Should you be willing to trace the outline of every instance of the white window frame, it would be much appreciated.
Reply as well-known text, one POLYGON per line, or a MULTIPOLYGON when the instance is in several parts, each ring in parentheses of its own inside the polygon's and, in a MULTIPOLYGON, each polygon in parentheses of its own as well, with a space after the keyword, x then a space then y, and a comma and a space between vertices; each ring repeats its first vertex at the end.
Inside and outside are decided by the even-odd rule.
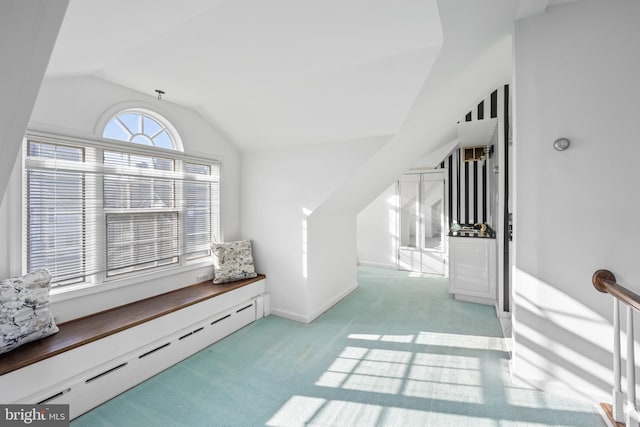
MULTIPOLYGON (((192 156, 179 151, 108 139, 92 139, 28 130, 23 140, 22 179, 25 180, 27 171, 26 164, 28 140, 33 140, 45 143, 87 147, 86 156, 93 156, 94 160, 102 157, 102 150, 115 151, 123 151, 128 153, 172 158, 182 164, 189 163, 217 166, 219 170, 218 205, 212 207, 212 215, 217 215, 217 221, 212 217, 211 239, 222 239, 220 211, 222 168, 221 162, 217 159, 204 156, 192 156)), ((212 255, 204 257, 188 260, 186 254, 181 254, 177 264, 108 277, 105 270, 87 276, 84 282, 52 288, 50 293, 58 301, 116 289, 167 277, 168 273, 172 275, 199 269, 203 267, 212 265, 212 255)), ((91 244, 93 248, 87 249, 96 251, 96 258, 106 262, 106 247, 104 226, 106 218, 106 210, 100 210, 95 229, 87 231, 87 248, 91 244), (89 236, 95 236, 94 240, 89 236)), ((21 189, 22 229, 21 237, 22 269, 23 274, 27 272, 27 201, 25 191, 27 182, 23 181, 21 189)), ((184 232, 184 220, 180 218, 180 251, 185 247, 184 232)), ((95 182, 97 193, 101 196, 102 187, 101 183, 95 182)), ((186 208, 181 208, 179 215, 183 216, 186 212, 186 208)))
MULTIPOLYGON (((117 109, 116 112, 108 115, 108 119, 101 123, 98 129, 99 130, 98 135, 102 139, 110 141, 118 141, 127 142, 123 140, 107 138, 103 136, 105 128, 113 119, 120 121, 119 116, 130 113, 133 114, 137 114, 148 117, 155 121, 167 132, 176 151, 184 152, 184 147, 177 129, 172 124, 159 114, 152 110, 141 107, 128 107, 130 108, 117 109)), ((138 144, 130 140, 129 143, 134 144, 138 144)))

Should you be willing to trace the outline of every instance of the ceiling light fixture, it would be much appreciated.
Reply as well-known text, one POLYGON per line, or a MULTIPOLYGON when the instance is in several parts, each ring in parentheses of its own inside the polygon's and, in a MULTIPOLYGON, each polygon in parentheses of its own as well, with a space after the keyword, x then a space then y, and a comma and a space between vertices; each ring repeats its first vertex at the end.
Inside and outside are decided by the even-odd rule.
POLYGON ((157 96, 158 100, 161 100, 162 99, 162 95, 166 93, 162 90, 156 89, 155 92, 159 95, 157 96))

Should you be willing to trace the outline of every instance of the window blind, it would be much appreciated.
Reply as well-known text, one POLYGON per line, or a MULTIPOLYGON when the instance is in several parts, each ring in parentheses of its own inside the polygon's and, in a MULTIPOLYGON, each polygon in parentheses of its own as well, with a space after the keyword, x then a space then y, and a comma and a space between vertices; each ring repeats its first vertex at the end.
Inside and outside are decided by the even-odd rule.
POLYGON ((212 176, 212 172, 216 172, 213 176, 218 177, 218 169, 212 170, 212 166, 192 163, 186 163, 185 172, 193 179, 186 179, 184 184, 185 200, 185 238, 187 259, 193 259, 210 255, 210 243, 213 229, 217 229, 217 224, 213 224, 212 220, 219 217, 219 211, 216 204, 212 205, 213 200, 219 201, 219 178, 212 181, 199 181, 192 178, 200 176, 212 176))
POLYGON ((160 155, 150 152, 103 149, 90 145, 69 145, 28 139, 25 184, 27 271, 46 268, 51 272, 54 286, 88 281, 88 277, 103 274, 105 280, 145 270, 182 265, 190 261, 210 255, 209 242, 219 234, 219 165, 215 163, 197 162, 167 153, 160 155))

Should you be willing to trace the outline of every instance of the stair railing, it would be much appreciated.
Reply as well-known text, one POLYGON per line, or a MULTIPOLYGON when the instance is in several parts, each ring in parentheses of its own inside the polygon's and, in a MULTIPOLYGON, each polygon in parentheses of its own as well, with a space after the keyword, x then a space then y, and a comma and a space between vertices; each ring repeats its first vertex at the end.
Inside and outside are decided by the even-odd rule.
POLYGON ((635 358, 634 349, 634 339, 633 316, 634 310, 640 310, 640 296, 620 285, 616 281, 614 274, 607 270, 601 269, 595 272, 592 279, 593 285, 598 291, 610 294, 613 298, 613 325, 614 329, 613 360, 614 381, 612 395, 612 409, 613 417, 616 422, 625 422, 627 427, 640 427, 640 419, 636 402, 635 358), (624 402, 625 394, 622 390, 621 371, 622 364, 620 338, 621 334, 620 325, 620 302, 626 303, 627 342, 626 371, 627 375, 626 396, 626 407, 624 402))

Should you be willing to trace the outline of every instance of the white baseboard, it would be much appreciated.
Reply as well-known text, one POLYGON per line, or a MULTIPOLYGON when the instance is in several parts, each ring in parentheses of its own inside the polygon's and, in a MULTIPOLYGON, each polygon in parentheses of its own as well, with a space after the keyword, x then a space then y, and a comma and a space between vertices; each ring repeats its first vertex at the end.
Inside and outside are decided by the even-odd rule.
POLYGON ((331 299, 309 315, 306 315, 286 310, 271 306, 270 310, 270 314, 290 320, 302 323, 308 324, 312 322, 351 293, 358 288, 358 283, 355 283, 342 292, 331 299))
POLYGON ((493 300, 486 298, 472 296, 468 295, 458 294, 454 294, 454 299, 461 301, 474 303, 493 306, 495 303, 493 300))
POLYGON ((496 312, 496 316, 499 318, 511 318, 511 313, 503 310, 499 308, 498 304, 496 303, 494 307, 496 312))
POLYGON ((270 314, 275 316, 294 321, 302 323, 308 323, 308 317, 302 314, 289 311, 280 309, 276 307, 271 306, 270 310, 270 314))
POLYGON ((308 320, 304 323, 310 323, 320 316, 350 294, 358 288, 358 283, 356 282, 330 300, 317 310, 312 313, 308 318, 308 320))
POLYGON ((319 308, 311 313, 307 315, 287 310, 283 310, 279 308, 271 306, 271 314, 280 317, 297 322, 309 324, 318 318, 325 312, 348 296, 352 292, 358 289, 358 283, 356 282, 340 293, 328 301, 319 308))

